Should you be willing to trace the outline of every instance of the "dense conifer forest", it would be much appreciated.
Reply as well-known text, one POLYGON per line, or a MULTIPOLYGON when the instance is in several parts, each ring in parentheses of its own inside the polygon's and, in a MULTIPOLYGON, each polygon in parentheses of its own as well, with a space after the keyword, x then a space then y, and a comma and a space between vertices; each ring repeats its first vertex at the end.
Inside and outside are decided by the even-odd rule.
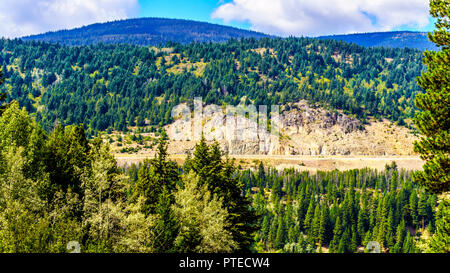
POLYGON ((82 252, 251 252, 350 252, 363 251, 369 241, 378 241, 385 252, 394 253, 422 252, 420 235, 431 236, 435 229, 437 197, 426 192, 411 180, 411 172, 398 170, 394 162, 381 172, 369 169, 310 173, 291 170, 277 171, 259 164, 255 170, 240 170, 234 161, 223 155, 217 143, 208 145, 203 137, 182 167, 168 159, 166 138, 163 132, 158 145, 156 156, 139 164, 119 168, 107 144, 99 138, 87 140, 83 126, 64 126, 57 124, 49 134, 15 101, 2 112, 0 122, 0 252, 66 252, 67 242, 78 241, 82 252))
POLYGON ((255 239, 255 248, 259 251, 275 251, 301 253, 319 252, 342 253, 351 253, 369 251, 365 248, 371 240, 378 242, 383 251, 391 253, 410 253, 419 252, 416 246, 417 238, 424 232, 432 234, 435 228, 435 210, 437 198, 434 194, 429 194, 412 182, 410 171, 399 170, 394 162, 383 171, 378 171, 367 168, 358 170, 319 172, 312 174, 308 172, 300 172, 289 169, 279 171, 260 165, 257 171, 247 170, 239 173, 239 180, 243 181, 248 196, 252 196, 254 207, 261 217, 260 222, 261 227, 255 239))
POLYGON ((409 123, 415 112, 414 97, 421 90, 415 81, 424 68, 421 63, 422 51, 408 49, 366 48, 342 42, 301 38, 273 39, 258 39, 231 40, 225 43, 197 43, 186 45, 170 43, 163 48, 122 45, 100 45, 69 47, 39 42, 24 42, 20 40, 0 40, 0 60, 6 80, 0 91, 7 92, 9 101, 16 100, 38 119, 48 132, 56 120, 67 125, 84 123, 89 135, 108 129, 127 131, 129 126, 164 125, 171 122, 171 109, 183 101, 191 104, 194 96, 201 96, 206 104, 227 104, 282 105, 304 99, 331 109, 340 109, 363 120, 370 116, 377 118, 385 117, 402 125, 409 123))

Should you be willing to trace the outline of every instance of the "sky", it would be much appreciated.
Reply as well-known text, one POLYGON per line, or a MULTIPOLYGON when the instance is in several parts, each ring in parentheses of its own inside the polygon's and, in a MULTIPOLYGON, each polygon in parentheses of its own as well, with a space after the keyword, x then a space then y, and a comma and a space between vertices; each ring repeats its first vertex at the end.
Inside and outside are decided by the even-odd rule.
POLYGON ((381 31, 409 30, 422 31, 431 31, 434 27, 433 21, 429 14, 428 0, 0 0, 0 37, 12 38, 52 31, 75 28, 94 23, 111 21, 121 19, 143 17, 158 17, 194 20, 222 24, 266 33, 285 37, 290 36, 313 36, 381 31))

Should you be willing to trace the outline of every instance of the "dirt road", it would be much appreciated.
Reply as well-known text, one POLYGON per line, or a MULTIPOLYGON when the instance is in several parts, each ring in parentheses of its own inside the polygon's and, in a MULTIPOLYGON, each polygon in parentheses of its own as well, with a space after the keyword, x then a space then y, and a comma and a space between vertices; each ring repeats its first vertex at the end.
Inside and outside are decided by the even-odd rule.
MULTIPOLYGON (((395 161, 400 169, 417 170, 421 170, 424 163, 418 156, 299 156, 267 155, 234 155, 229 158, 236 158, 236 163, 245 168, 254 167, 261 161, 267 166, 272 166, 278 169, 289 168, 294 168, 298 170, 306 170, 310 171, 325 170, 335 170, 333 169, 343 170, 356 169, 368 167, 381 170, 384 169, 385 165, 395 161)), ((120 166, 129 165, 132 163, 138 163, 147 158, 153 158, 153 154, 116 154, 116 158, 120 166)), ((171 155, 170 158, 181 164, 185 161, 185 155, 171 155)))

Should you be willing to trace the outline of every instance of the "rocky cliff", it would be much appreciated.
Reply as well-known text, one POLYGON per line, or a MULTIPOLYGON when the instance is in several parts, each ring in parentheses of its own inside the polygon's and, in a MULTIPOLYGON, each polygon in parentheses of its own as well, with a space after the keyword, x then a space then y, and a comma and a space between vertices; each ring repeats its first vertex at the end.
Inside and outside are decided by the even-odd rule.
MULTIPOLYGON (((275 131, 258 128, 256 120, 242 115, 234 117, 235 130, 230 130, 224 117, 225 111, 220 112, 208 111, 208 107, 204 108, 208 114, 203 116, 202 121, 196 120, 197 124, 202 124, 204 133, 208 140, 218 140, 224 150, 232 155, 361 155, 375 155, 379 156, 394 155, 414 155, 412 142, 416 139, 407 128, 395 125, 387 121, 373 121, 364 125, 357 119, 336 111, 332 112, 321 108, 311 106, 304 100, 291 106, 280 114, 280 123, 279 136, 275 131)), ((165 128, 172 140, 169 146, 169 152, 173 154, 182 154, 193 150, 195 144, 193 131, 195 119, 179 119, 165 128)))

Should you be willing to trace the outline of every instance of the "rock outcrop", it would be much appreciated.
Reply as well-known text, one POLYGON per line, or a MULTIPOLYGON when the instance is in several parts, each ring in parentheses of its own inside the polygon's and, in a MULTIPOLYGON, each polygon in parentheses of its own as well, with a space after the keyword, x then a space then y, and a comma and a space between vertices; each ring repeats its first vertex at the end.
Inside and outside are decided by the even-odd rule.
POLYGON ((201 120, 179 119, 165 129, 172 140, 169 146, 169 152, 173 154, 183 154, 194 149, 195 144, 200 135, 193 135, 195 124, 202 124, 205 137, 210 141, 217 139, 223 150, 232 155, 352 155, 413 155, 412 144, 415 139, 407 128, 394 125, 387 121, 381 122, 375 121, 363 126, 359 120, 337 111, 328 111, 322 108, 310 106, 305 100, 291 105, 290 109, 280 114, 279 135, 274 131, 269 131, 258 127, 257 121, 245 116, 235 116, 232 122, 236 127, 229 127, 230 121, 225 118, 224 112, 209 112, 201 120))

